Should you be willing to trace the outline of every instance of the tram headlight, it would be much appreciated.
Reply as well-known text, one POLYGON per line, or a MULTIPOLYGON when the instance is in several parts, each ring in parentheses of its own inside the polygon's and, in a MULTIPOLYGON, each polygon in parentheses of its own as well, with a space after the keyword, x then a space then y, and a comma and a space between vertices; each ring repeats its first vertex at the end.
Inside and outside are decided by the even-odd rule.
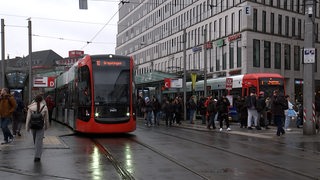
POLYGON ((99 117, 99 113, 97 111, 95 114, 95 117, 99 117))
POLYGON ((128 116, 129 118, 130 114, 129 111, 128 113, 127 111, 126 116, 128 116))

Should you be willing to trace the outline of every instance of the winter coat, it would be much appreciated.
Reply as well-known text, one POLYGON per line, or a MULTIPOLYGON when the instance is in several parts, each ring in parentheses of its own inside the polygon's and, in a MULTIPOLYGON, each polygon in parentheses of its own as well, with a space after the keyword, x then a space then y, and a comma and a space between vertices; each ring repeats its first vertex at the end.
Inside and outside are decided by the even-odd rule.
MULTIPOLYGON (((44 119, 44 128, 45 130, 49 128, 49 120, 48 109, 44 100, 41 103, 40 101, 40 105, 39 112, 40 110, 43 106, 46 106, 42 109, 41 113, 44 119)), ((29 123, 30 125, 31 114, 36 111, 37 111, 37 102, 33 102, 28 106, 28 110, 26 120, 26 130, 28 131, 30 130, 30 126, 29 123)))
POLYGON ((6 118, 11 117, 16 108, 17 105, 15 100, 13 96, 9 94, 5 95, 0 97, 0 117, 2 118, 6 118))
POLYGON ((285 116, 284 111, 285 109, 284 104, 288 104, 286 99, 281 95, 277 95, 279 96, 272 96, 271 101, 271 110, 273 115, 281 116, 285 116))

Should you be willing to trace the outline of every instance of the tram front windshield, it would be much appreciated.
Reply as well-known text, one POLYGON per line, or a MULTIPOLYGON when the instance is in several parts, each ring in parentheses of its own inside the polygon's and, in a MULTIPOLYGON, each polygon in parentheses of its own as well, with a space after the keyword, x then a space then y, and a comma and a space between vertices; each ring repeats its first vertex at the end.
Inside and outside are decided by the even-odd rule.
POLYGON ((126 67, 101 66, 93 65, 93 70, 94 92, 94 101, 96 105, 111 104, 119 104, 117 103, 124 104, 122 103, 127 104, 129 101, 129 84, 130 79, 129 75, 130 75, 129 69, 124 68, 126 67))

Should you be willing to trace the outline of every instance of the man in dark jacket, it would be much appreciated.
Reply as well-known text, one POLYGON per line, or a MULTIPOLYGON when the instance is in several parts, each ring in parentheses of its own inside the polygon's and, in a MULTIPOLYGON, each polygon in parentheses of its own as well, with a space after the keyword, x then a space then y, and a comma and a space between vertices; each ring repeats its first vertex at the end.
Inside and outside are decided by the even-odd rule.
POLYGON ((259 95, 257 102, 257 110, 259 114, 258 119, 259 119, 258 122, 259 122, 261 123, 259 124, 267 129, 269 129, 268 124, 267 114, 266 107, 266 99, 263 91, 261 91, 260 90, 259 95))
POLYGON ((283 123, 285 115, 284 112, 285 109, 288 109, 288 107, 285 107, 285 104, 289 104, 286 101, 286 100, 283 95, 280 95, 279 90, 275 90, 273 93, 273 95, 271 98, 271 109, 274 121, 277 126, 277 136, 280 136, 280 132, 282 135, 286 133, 285 132, 283 128, 283 123))
POLYGON ((229 110, 230 102, 226 96, 224 94, 217 102, 216 106, 217 106, 218 113, 218 117, 220 124, 220 131, 222 131, 223 123, 224 120, 225 122, 227 127, 227 131, 230 131, 231 130, 229 126, 228 112, 229 110))

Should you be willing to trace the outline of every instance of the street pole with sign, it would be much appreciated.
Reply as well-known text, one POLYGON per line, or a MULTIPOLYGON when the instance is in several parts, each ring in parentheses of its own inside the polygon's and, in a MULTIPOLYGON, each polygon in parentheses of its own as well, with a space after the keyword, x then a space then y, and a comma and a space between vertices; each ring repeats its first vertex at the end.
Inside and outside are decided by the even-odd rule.
POLYGON ((303 135, 312 135, 316 134, 315 125, 315 108, 314 79, 314 74, 315 52, 314 31, 315 9, 314 11, 315 4, 315 0, 306 0, 305 5, 306 10, 305 21, 305 32, 304 45, 304 53, 303 76, 304 80, 303 89, 303 124, 304 122, 303 129, 303 135))

